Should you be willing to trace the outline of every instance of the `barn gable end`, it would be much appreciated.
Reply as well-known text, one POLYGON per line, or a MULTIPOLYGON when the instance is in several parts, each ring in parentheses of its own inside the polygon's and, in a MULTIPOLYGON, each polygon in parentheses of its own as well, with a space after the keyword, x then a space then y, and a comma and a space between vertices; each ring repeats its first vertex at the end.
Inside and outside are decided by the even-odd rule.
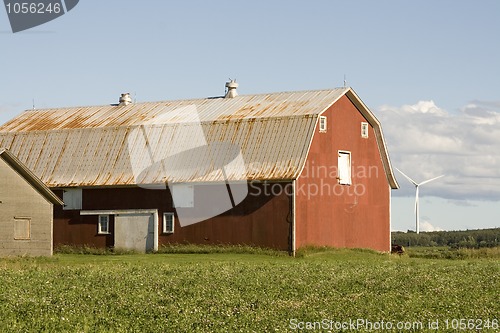
POLYGON ((296 215, 296 241, 297 247, 308 245, 362 248, 370 248, 382 251, 390 251, 390 187, 382 156, 383 152, 379 148, 377 134, 369 119, 360 112, 348 96, 344 96, 322 113, 321 117, 326 117, 327 129, 321 132, 317 126, 311 145, 306 163, 297 182, 296 215), (363 123, 368 124, 367 133, 362 133, 363 123), (349 164, 349 172, 344 175, 345 164, 349 164))

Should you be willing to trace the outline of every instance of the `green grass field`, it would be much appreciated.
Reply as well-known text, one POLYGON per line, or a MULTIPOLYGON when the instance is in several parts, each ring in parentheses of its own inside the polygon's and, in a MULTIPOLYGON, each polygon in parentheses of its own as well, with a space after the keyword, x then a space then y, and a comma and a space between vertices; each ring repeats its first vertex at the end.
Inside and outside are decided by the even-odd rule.
POLYGON ((269 252, 247 254, 243 253, 152 254, 100 255, 59 254, 51 258, 30 258, 0 259, 0 332, 329 332, 344 331, 363 332, 418 332, 467 332, 482 328, 481 332, 499 332, 500 294, 500 264, 497 256, 480 259, 432 259, 387 255, 357 250, 323 250, 304 251, 296 258, 269 252))

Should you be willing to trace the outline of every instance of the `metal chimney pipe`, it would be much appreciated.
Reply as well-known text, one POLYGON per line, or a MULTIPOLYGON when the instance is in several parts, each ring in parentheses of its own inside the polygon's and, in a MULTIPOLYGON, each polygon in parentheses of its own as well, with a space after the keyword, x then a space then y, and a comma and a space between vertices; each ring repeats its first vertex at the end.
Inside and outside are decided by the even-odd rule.
POLYGON ((226 93, 225 98, 233 98, 237 96, 238 95, 237 90, 236 90, 239 85, 236 82, 236 80, 229 79, 231 80, 228 82, 226 82, 225 86, 227 89, 226 93))
POLYGON ((119 105, 117 106, 124 106, 128 105, 132 103, 132 100, 130 96, 130 93, 122 93, 119 99, 119 105))

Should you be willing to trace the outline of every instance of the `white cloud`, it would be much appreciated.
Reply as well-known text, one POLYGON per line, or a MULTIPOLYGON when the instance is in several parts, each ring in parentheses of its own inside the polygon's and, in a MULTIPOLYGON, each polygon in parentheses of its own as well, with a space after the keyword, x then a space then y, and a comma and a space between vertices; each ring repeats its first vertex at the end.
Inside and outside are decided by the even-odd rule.
POLYGON ((426 221, 421 221, 420 224, 420 231, 426 232, 437 231, 443 231, 443 229, 442 228, 433 226, 430 222, 426 221))
POLYGON ((430 100, 432 101, 420 101, 416 103, 418 104, 412 105, 404 105, 400 108, 405 112, 416 113, 425 113, 441 115, 445 115, 447 113, 435 105, 434 101, 430 100))
POLYGON ((486 102, 476 101, 468 104, 460 110, 475 122, 475 123, 480 124, 495 125, 500 122, 500 113, 497 111, 500 110, 500 102, 486 102))
MULTIPOLYGON (((432 195, 452 200, 500 200, 500 129, 500 102, 487 102, 475 101, 468 104, 455 113, 451 113, 436 106, 433 101, 420 101, 416 104, 397 107, 385 105, 379 107, 376 113, 382 124, 393 166, 400 169, 418 182, 443 174, 443 178, 423 186, 420 195, 432 195)), ((395 195, 412 195, 415 189, 402 177, 397 174, 401 189, 395 195)))

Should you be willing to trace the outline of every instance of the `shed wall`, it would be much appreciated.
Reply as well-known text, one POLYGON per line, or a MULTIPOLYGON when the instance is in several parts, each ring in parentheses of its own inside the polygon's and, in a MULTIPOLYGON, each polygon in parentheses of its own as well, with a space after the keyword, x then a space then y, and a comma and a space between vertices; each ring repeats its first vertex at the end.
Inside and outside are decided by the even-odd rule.
POLYGON ((52 205, 21 176, 15 171, 4 161, 0 158, 0 256, 16 255, 44 256, 48 256, 52 255, 52 205), (14 224, 16 220, 25 219, 30 220, 29 227, 29 239, 14 239, 14 224))
POLYGON ((369 125, 369 138, 361 138, 361 123, 367 121, 345 95, 322 114, 327 117, 328 128, 325 134, 316 129, 304 170, 297 181, 296 215, 296 246, 312 245, 357 248, 369 248, 381 251, 390 251, 390 189, 382 163, 373 128, 369 125), (351 155, 351 163, 352 181, 351 185, 338 185, 338 151, 349 151, 351 155))

